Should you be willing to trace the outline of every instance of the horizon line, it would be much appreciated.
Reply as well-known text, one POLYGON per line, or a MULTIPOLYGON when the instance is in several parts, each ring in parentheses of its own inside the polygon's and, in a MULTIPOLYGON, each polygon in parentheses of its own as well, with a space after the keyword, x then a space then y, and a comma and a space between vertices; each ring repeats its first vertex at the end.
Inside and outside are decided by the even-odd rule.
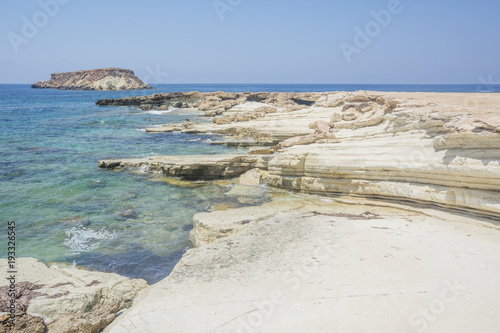
MULTIPOLYGON (((243 83, 239 82, 231 83, 224 82, 226 83, 150 83, 149 85, 205 85, 481 85, 477 82, 469 83, 243 83)), ((33 83, 1 83, 0 81, 0 85, 30 85, 33 83)), ((500 85, 500 83, 494 83, 491 85, 500 85)))

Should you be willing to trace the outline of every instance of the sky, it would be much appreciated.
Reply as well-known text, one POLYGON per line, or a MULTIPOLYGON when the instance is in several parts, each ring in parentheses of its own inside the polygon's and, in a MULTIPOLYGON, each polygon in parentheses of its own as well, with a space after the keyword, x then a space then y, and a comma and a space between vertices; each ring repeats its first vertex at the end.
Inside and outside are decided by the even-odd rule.
POLYGON ((144 0, 140 1, 116 0, 26 0, 22 1, 1 1, 0 6, 0 83, 29 83, 49 79, 51 73, 110 67, 133 69, 138 77, 151 84, 160 83, 326 83, 349 84, 410 84, 479 83, 481 76, 500 83, 500 1, 490 0, 338 0, 144 0))

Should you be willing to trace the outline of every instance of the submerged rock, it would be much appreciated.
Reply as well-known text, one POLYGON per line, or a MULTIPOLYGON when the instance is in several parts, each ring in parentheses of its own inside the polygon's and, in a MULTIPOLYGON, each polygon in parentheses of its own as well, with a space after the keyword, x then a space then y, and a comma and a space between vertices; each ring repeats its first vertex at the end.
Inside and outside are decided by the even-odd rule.
POLYGON ((173 186, 179 187, 190 188, 196 188, 206 186, 208 183, 205 181, 188 181, 176 178, 170 177, 162 177, 158 178, 154 178, 150 179, 150 181, 157 182, 164 182, 173 186))
POLYGON ((260 186, 244 185, 235 185, 232 189, 225 194, 227 197, 234 198, 239 202, 245 205, 252 205, 262 203, 270 199, 267 193, 266 189, 260 186))
POLYGON ((63 218, 59 220, 56 221, 59 223, 65 223, 78 224, 80 223, 84 225, 89 224, 90 224, 90 220, 86 217, 77 216, 73 216, 71 217, 63 218))
POLYGON ((224 202, 222 203, 216 204, 211 206, 210 211, 224 211, 240 207, 240 204, 239 204, 235 202, 224 202))
POLYGON ((137 218, 138 214, 133 208, 125 208, 124 210, 116 212, 115 213, 116 218, 120 220, 135 219, 137 218))

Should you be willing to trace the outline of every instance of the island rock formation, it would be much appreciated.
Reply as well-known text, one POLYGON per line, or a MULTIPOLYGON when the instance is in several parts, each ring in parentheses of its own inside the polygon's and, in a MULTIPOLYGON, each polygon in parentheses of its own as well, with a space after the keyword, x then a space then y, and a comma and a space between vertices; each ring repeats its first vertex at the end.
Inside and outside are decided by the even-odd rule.
POLYGON ((51 74, 51 79, 48 81, 39 81, 31 85, 32 88, 70 90, 138 90, 155 89, 155 88, 143 82, 136 76, 132 70, 116 68, 108 68, 104 69, 86 70, 72 72, 58 73, 51 74))

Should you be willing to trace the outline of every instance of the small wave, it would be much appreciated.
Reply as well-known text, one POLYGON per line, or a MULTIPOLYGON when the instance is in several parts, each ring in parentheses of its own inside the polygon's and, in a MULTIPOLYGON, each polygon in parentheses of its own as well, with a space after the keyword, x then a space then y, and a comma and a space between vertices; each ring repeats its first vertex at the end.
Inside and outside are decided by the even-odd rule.
POLYGON ((148 165, 144 165, 140 167, 139 170, 140 172, 144 173, 148 173, 149 169, 149 166, 148 165))
POLYGON ((165 114, 170 113, 176 109, 174 108, 170 108, 167 110, 152 110, 144 112, 144 113, 156 115, 161 115, 165 114))
POLYGON ((67 238, 64 240, 64 245, 68 246, 73 254, 78 254, 82 252, 87 252, 97 248, 100 244, 99 240, 112 239, 116 238, 116 232, 110 232, 103 228, 99 230, 95 230, 87 229, 81 226, 76 226, 66 231, 67 238))
POLYGON ((141 128, 137 128, 134 130, 141 132, 146 132, 146 129, 141 128))

